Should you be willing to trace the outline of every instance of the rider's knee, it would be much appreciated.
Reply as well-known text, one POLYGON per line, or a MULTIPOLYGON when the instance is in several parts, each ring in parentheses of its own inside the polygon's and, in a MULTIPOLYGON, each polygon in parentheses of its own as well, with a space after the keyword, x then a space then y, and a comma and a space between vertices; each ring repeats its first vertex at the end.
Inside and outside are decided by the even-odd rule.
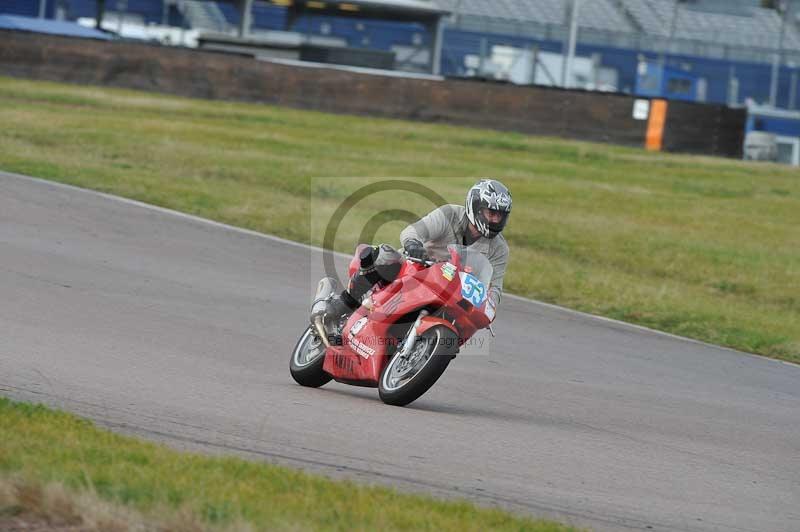
POLYGON ((374 263, 376 272, 382 281, 386 283, 391 283, 396 279, 401 269, 404 259, 402 255, 390 245, 383 244, 377 247, 374 263))
POLYGON ((383 244, 376 246, 369 246, 361 243, 356 250, 356 254, 351 265, 351 272, 357 267, 357 275, 368 280, 371 285, 379 283, 392 283, 398 276, 404 260, 402 255, 391 246, 387 244, 383 244))

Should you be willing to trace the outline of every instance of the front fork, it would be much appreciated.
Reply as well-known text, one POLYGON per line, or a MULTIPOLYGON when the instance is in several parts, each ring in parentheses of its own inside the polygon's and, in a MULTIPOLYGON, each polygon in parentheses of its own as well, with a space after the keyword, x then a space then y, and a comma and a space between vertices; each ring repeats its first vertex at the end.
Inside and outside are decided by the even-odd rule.
POLYGON ((400 351, 396 356, 406 357, 411 351, 418 335, 420 334, 419 330, 423 319, 429 314, 427 310, 422 310, 412 326, 409 330, 404 340, 400 351))
POLYGON ((417 337, 421 335, 430 329, 435 326, 442 326, 448 328, 455 334, 460 337, 460 333, 452 323, 443 318, 431 315, 426 310, 422 310, 409 332, 407 337, 404 341, 399 355, 407 355, 410 351, 417 337))

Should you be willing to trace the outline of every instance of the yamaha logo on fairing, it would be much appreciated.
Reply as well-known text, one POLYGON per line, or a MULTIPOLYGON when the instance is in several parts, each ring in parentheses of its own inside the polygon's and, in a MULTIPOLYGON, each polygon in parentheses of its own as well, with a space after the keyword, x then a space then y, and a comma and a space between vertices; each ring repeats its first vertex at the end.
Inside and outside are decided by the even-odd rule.
POLYGON ((355 371, 355 364, 354 360, 348 357, 343 355, 338 354, 334 356, 333 361, 335 366, 347 372, 352 373, 355 371))

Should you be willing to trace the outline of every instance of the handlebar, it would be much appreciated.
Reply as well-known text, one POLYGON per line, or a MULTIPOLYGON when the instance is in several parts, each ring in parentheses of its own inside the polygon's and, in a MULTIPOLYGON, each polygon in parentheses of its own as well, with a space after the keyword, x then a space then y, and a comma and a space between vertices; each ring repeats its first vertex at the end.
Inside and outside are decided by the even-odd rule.
POLYGON ((421 259, 414 257, 409 256, 403 249, 403 255, 406 260, 417 263, 422 264, 427 267, 432 266, 438 262, 433 260, 427 259, 421 259))

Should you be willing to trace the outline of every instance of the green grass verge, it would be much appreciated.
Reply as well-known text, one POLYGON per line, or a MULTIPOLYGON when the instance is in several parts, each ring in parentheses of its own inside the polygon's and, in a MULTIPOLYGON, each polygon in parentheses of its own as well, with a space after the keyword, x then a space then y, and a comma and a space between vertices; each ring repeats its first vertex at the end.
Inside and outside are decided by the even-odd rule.
MULTIPOLYGON (((64 85, 0 78, 0 168, 100 190, 317 245, 322 238, 308 212, 329 213, 347 194, 346 186, 321 186, 315 177, 357 176, 362 183, 378 177, 415 176, 453 202, 461 202, 466 188, 479 176, 495 176, 506 181, 514 193, 515 209, 506 232, 513 253, 505 284, 510 292, 702 340, 800 363, 800 176, 795 168, 708 158, 646 153, 642 150, 465 128, 299 111, 260 105, 193 100, 133 91, 64 85)), ((374 213, 375 202, 365 202, 351 212, 353 232, 374 213)), ((397 224, 386 224, 377 232, 380 240, 397 243, 397 224)), ((353 233, 337 240, 336 248, 351 252, 357 235, 353 233)), ((402 207, 422 208, 422 202, 402 197, 402 207)))
POLYGON ((421 496, 402 494, 387 488, 366 486, 314 476, 287 468, 232 458, 219 458, 175 451, 166 447, 98 429, 88 421, 43 407, 0 398, 0 478, 23 478, 28 485, 56 483, 76 493, 89 491, 101 500, 124 506, 162 522, 170 512, 180 513, 208 527, 251 526, 260 530, 312 530, 526 530, 538 532, 566 532, 575 529, 554 523, 524 518, 496 509, 480 508, 466 502, 444 502, 421 496))

